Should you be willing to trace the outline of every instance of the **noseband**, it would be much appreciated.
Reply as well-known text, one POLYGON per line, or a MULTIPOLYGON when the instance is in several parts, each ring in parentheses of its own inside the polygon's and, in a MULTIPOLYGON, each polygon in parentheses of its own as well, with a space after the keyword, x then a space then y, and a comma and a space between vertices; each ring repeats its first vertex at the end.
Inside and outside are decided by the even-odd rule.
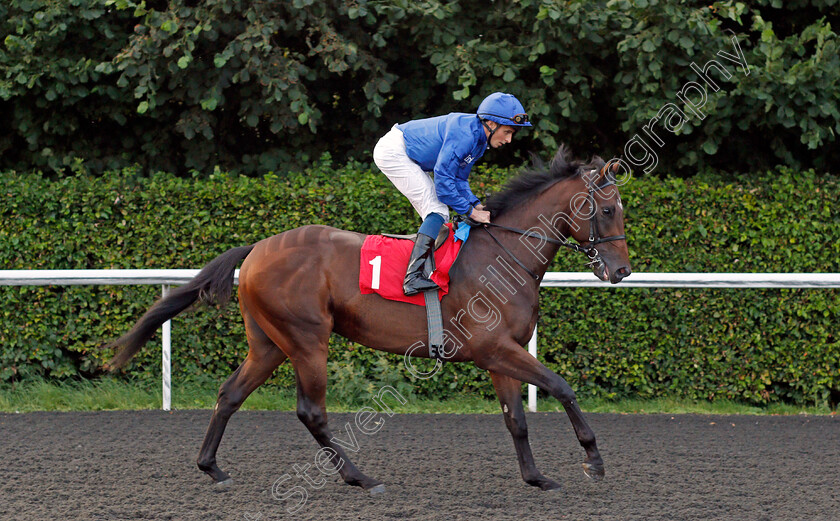
POLYGON ((610 186, 617 186, 615 181, 605 177, 605 182, 596 186, 590 185, 587 197, 592 213, 589 219, 590 227, 588 240, 585 245, 562 241, 533 232, 491 223, 478 223, 467 217, 467 222, 479 224, 502 249, 522 268, 536 281, 540 278, 528 268, 506 247, 489 231, 491 227, 505 230, 529 237, 541 239, 543 241, 569 248, 575 251, 585 254, 589 259, 585 266, 593 268, 603 264, 603 260, 595 245, 607 242, 627 239, 625 234, 604 237, 600 237, 596 218, 597 214, 594 192, 610 186))

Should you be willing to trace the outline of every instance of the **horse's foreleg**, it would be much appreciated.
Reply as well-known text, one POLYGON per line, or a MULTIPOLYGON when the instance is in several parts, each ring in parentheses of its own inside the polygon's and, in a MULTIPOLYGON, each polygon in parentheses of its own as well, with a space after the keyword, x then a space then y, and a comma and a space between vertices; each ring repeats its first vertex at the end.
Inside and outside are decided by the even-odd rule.
MULTIPOLYGON (((298 393, 297 414, 299 418, 322 447, 323 456, 316 456, 316 462, 320 459, 324 464, 327 458, 333 468, 337 469, 343 480, 350 485, 359 486, 373 494, 383 493, 385 489, 382 483, 363 474, 352 462, 343 449, 342 444, 352 450, 358 450, 358 441, 351 425, 340 445, 329 430, 325 404, 327 377, 326 349, 317 353, 310 353, 307 357, 295 361, 295 367, 298 393)), ((331 473, 330 469, 325 469, 326 465, 321 464, 318 469, 323 473, 331 473)), ((323 487, 323 478, 316 474, 317 479, 313 479, 310 484, 320 482, 323 487)))
POLYGON ((218 467, 216 461, 216 453, 228 422, 233 413, 237 411, 248 396, 268 379, 273 372, 287 357, 265 334, 243 310, 249 346, 249 352, 247 358, 221 386, 215 408, 197 459, 197 466, 212 478, 218 485, 227 485, 231 483, 230 476, 218 467))
POLYGON ((578 440, 586 453, 583 469, 587 476, 597 481, 604 477, 603 461, 598 450, 594 433, 585 420, 576 400, 575 393, 564 379, 546 367, 511 340, 508 344, 496 348, 487 352, 479 359, 474 360, 478 366, 489 371, 499 373, 517 380, 532 384, 544 390, 561 402, 572 424, 578 440))
POLYGON ((560 484, 544 476, 537 470, 528 439, 527 427, 521 393, 522 382, 495 372, 489 372, 501 405, 505 423, 512 436, 522 477, 526 483, 540 488, 544 490, 560 490, 560 484))

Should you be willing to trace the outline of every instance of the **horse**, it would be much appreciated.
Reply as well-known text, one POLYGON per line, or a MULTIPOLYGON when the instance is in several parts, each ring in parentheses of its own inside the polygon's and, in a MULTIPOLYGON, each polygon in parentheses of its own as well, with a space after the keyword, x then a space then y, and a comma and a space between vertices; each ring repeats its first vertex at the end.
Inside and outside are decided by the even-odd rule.
MULTIPOLYGON (((604 477, 604 462, 570 385, 522 348, 533 334, 539 315, 538 293, 541 279, 562 245, 586 254, 595 277, 616 284, 631 273, 624 227, 623 208, 615 177, 621 162, 605 162, 595 155, 588 163, 574 159, 562 145, 547 167, 539 160, 486 201, 492 224, 474 227, 451 269, 449 293, 439 302, 449 338, 446 360, 455 363, 471 361, 489 373, 515 447, 523 481, 544 490, 558 490, 560 485, 537 470, 528 440, 521 386, 523 382, 535 385, 561 402, 586 455, 582 464, 585 475, 597 482, 604 477)), ((127 333, 109 345, 117 351, 108 365, 114 371, 127 363, 164 323, 197 301, 220 304, 231 298, 234 270, 241 260, 238 296, 249 348, 245 360, 222 385, 196 463, 217 485, 228 486, 233 479, 217 465, 217 450, 230 417, 254 390, 264 383, 282 362, 292 361, 297 389, 297 416, 326 453, 344 481, 374 494, 384 492, 384 484, 359 471, 329 430, 326 408, 328 342, 332 332, 368 347, 400 355, 431 356, 410 348, 429 331, 423 306, 387 300, 375 294, 361 294, 359 286, 360 251, 366 235, 322 225, 308 225, 283 232, 250 245, 232 248, 211 261, 190 281, 156 302, 127 333)))

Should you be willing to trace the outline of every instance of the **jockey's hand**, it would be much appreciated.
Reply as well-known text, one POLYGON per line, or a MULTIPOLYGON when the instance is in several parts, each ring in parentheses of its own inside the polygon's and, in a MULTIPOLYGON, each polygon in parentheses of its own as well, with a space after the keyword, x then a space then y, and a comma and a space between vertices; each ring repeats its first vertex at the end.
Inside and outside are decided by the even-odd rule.
POLYGON ((469 217, 475 221, 482 223, 490 223, 490 212, 484 210, 477 207, 475 207, 470 214, 469 217))
POLYGON ((485 208, 483 204, 479 203, 474 208, 478 210, 485 210, 485 208))

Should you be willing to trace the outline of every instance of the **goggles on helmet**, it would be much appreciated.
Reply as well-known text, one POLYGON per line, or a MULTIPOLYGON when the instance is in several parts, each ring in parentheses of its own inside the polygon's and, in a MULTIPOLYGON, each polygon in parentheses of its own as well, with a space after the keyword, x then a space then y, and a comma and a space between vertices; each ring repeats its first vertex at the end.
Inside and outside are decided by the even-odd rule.
POLYGON ((507 119, 513 121, 516 125, 521 125, 529 122, 529 116, 525 113, 517 114, 513 116, 503 116, 495 114, 487 113, 478 113, 479 116, 485 115, 492 116, 503 119, 507 119))

